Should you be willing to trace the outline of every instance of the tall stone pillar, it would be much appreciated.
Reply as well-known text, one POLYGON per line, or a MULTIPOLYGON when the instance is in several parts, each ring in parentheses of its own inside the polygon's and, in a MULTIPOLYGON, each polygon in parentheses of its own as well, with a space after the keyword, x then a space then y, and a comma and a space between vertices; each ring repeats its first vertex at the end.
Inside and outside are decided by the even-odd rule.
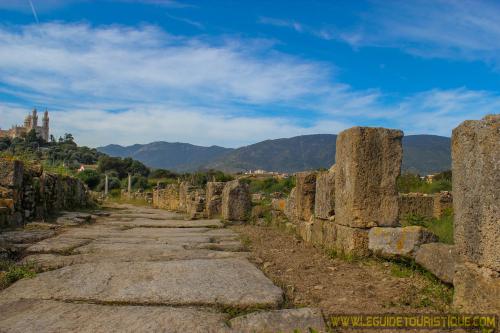
POLYGON ((129 172, 128 177, 128 186, 127 191, 130 198, 131 193, 132 183, 131 175, 129 172))
POLYGON ((454 240, 457 251, 461 259, 456 268, 454 279, 455 292, 454 297, 454 305, 459 309, 465 312, 478 313, 500 313, 500 134, 500 115, 490 115, 478 121, 466 121, 453 130, 452 141, 453 204, 454 214, 454 240))
POLYGON ((341 132, 337 137, 336 150, 335 189, 335 230, 334 230, 336 246, 340 251, 356 254, 366 254, 368 250, 368 232, 370 228, 380 226, 398 226, 399 201, 396 181, 400 173, 402 158, 402 131, 382 128, 354 127, 341 132))
POLYGON ((105 196, 107 196, 109 191, 109 178, 107 174, 105 176, 105 196))

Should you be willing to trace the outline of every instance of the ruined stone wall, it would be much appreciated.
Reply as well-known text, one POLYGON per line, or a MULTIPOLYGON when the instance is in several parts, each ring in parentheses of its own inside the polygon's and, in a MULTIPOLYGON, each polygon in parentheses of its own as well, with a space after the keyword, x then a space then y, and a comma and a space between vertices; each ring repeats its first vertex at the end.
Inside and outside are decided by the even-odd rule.
POLYGON ((89 191, 85 185, 79 180, 75 178, 46 172, 39 166, 25 166, 22 162, 4 159, 0 159, 0 226, 6 227, 13 226, 21 226, 24 222, 38 218, 44 218, 55 212, 62 210, 92 206, 94 204, 89 191))
POLYGON ((429 218, 433 217, 434 211, 434 196, 420 193, 411 193, 407 194, 399 194, 399 216, 400 220, 401 220, 411 215, 416 216, 429 218))
POLYGON ((225 184, 224 182, 207 182, 206 203, 206 212, 208 218, 220 217, 222 213, 222 194, 225 184))
POLYGON ((454 305, 464 312, 485 313, 497 313, 500 309, 500 162, 500 114, 486 117, 479 121, 466 121, 452 131, 452 165, 453 179, 454 239, 456 249, 461 262, 456 268, 454 279, 455 292, 454 297, 454 305))
POLYGON ((162 188, 157 188, 153 190, 153 207, 163 209, 174 211, 180 211, 180 188, 179 184, 169 184, 162 188))
POLYGON ((234 180, 226 183, 222 193, 222 218, 227 221, 246 221, 250 218, 252 206, 250 193, 248 184, 244 183, 239 180, 234 180))

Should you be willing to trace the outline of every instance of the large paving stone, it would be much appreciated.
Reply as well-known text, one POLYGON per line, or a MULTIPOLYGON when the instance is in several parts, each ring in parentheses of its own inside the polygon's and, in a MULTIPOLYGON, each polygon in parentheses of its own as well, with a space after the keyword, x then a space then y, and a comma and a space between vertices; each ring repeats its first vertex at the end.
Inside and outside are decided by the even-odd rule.
POLYGON ((70 255, 46 254, 34 254, 24 257, 22 262, 33 263, 43 271, 56 269, 71 265, 87 263, 103 263, 144 261, 162 261, 177 260, 208 259, 245 258, 249 256, 248 252, 226 251, 205 249, 159 249, 155 250, 150 248, 129 249, 118 252, 114 251, 106 252, 86 253, 70 255))
POLYGON ((47 239, 46 239, 31 246, 26 249, 26 253, 58 253, 67 252, 84 245, 92 241, 92 239, 84 238, 80 238, 66 237, 63 235, 47 239))
POLYGON ((245 308, 255 306, 277 307, 282 301, 282 291, 266 278, 263 273, 247 261, 240 259, 217 259, 205 260, 197 259, 162 262, 145 262, 111 263, 104 265, 93 263, 68 266, 57 270, 39 274, 34 278, 19 281, 1 293, 0 298, 7 299, 16 299, 21 298, 112 303, 179 305, 218 305, 245 308))
POLYGON ((209 309, 203 309, 187 307, 179 308, 156 306, 114 306, 90 304, 78 304, 44 300, 18 300, 0 303, 0 331, 6 333, 57 332, 105 333, 116 332, 162 332, 166 333, 189 332, 207 332, 216 333, 230 331, 225 323, 227 316, 209 309))
POLYGON ((466 121, 453 130, 452 141, 453 202, 454 216, 454 240, 459 254, 465 257, 465 260, 500 272, 500 144, 500 114, 488 116, 479 121, 466 121))
POLYGON ((326 332, 326 328, 320 309, 301 308, 299 309, 289 309, 269 311, 252 313, 247 315, 235 318, 229 321, 230 326, 235 332, 244 333, 270 333, 278 332, 282 333, 311 332, 313 328, 317 332, 326 332))
POLYGON ((7 243, 22 243, 22 244, 38 242, 38 241, 54 236, 56 233, 52 230, 22 230, 16 231, 4 232, 0 234, 0 243, 4 242, 7 243))
POLYGON ((193 220, 195 221, 187 220, 156 220, 145 218, 138 218, 130 221, 116 220, 110 220, 105 223, 115 226, 128 227, 132 228, 137 227, 143 227, 166 228, 180 228, 203 227, 211 227, 216 228, 224 226, 219 220, 193 220))
POLYGON ((455 267, 458 260, 454 245, 439 243, 422 244, 417 251, 415 257, 415 261, 432 273, 441 280, 452 285, 455 272, 455 267))
POLYGON ((364 228, 379 226, 396 226, 398 222, 398 194, 396 180, 400 173, 402 158, 402 131, 382 128, 354 127, 341 132, 337 137, 336 150, 335 191, 335 205, 336 223, 351 227, 364 228))

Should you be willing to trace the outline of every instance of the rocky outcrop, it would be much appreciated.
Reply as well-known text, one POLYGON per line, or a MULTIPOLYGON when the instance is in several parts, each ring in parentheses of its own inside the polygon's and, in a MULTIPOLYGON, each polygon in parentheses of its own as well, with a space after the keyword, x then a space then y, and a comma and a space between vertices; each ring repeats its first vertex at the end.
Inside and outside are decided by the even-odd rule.
POLYGON ((454 240, 458 254, 463 262, 457 269, 454 279, 455 292, 454 299, 455 306, 465 312, 497 312, 500 308, 500 244, 500 225, 499 221, 500 211, 500 165, 499 161, 500 151, 500 115, 490 115, 479 121, 466 121, 453 130, 452 141, 452 164, 453 180, 454 240))
POLYGON ((227 182, 223 190, 222 197, 222 219, 229 221, 246 221, 250 218, 251 212, 251 198, 248 184, 241 182, 238 180, 232 180, 234 181, 227 182))

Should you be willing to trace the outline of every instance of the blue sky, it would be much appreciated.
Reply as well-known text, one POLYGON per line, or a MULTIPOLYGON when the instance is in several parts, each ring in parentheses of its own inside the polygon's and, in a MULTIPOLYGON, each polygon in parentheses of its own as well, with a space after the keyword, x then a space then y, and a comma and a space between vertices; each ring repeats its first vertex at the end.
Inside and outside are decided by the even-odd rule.
POLYGON ((498 113, 500 106, 500 3, 493 1, 265 1, 55 0, 0 0, 0 127, 5 128, 21 121, 32 106, 50 109, 54 135, 72 132, 81 144, 97 146, 113 143, 123 144, 144 143, 160 140, 235 147, 268 139, 315 133, 336 133, 353 125, 380 126, 403 129, 406 134, 433 134, 450 136, 452 129, 465 119, 478 119, 489 113, 498 113))

